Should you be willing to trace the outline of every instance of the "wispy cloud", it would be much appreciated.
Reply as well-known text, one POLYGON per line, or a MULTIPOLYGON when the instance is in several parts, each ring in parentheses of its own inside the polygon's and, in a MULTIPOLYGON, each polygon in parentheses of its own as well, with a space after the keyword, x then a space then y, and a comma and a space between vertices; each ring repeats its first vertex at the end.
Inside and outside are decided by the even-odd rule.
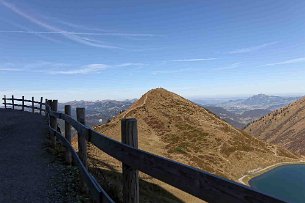
POLYGON ((70 75, 86 74, 93 73, 99 73, 104 70, 108 68, 108 65, 104 64, 89 64, 87 65, 82 67, 78 69, 68 70, 58 70, 48 71, 49 74, 53 74, 70 75))
POLYGON ((71 66, 71 64, 57 62, 43 61, 36 61, 36 62, 25 64, 14 64, 14 66, 19 66, 24 67, 25 70, 33 71, 36 70, 40 70, 45 68, 50 69, 62 68, 66 68, 71 66))
POLYGON ((153 75, 166 74, 172 74, 176 73, 189 72, 196 71, 199 69, 185 68, 181 68, 183 69, 169 70, 159 70, 152 72, 153 75))
POLYGON ((0 72, 13 72, 22 71, 22 69, 12 68, 1 68, 0 66, 0 72))
MULTIPOLYGON (((67 26, 71 28, 77 29, 91 31, 95 31, 102 32, 104 33, 99 33, 99 35, 111 36, 128 37, 160 37, 165 35, 152 34, 150 33, 133 33, 119 32, 114 30, 104 29, 92 27, 85 26, 77 24, 76 24, 52 17, 47 17, 47 19, 52 19, 56 22, 63 25, 67 26)), ((93 33, 94 36, 97 33, 93 33)))
POLYGON ((113 32, 113 30, 97 28, 93 27, 86 26, 78 24, 72 23, 73 22, 68 22, 62 19, 59 19, 55 17, 46 16, 42 16, 45 18, 43 19, 49 20, 56 23, 56 24, 60 24, 68 27, 71 28, 90 31, 113 32))
POLYGON ((220 67, 218 68, 214 68, 213 70, 221 71, 222 70, 232 70, 237 68, 240 67, 241 63, 237 62, 239 63, 234 63, 227 66, 220 67))
POLYGON ((20 71, 24 72, 41 73, 53 75, 71 75, 100 73, 105 70, 108 69, 128 67, 137 67, 137 68, 148 64, 140 63, 129 62, 117 64, 110 64, 98 63, 82 65, 81 66, 77 65, 63 63, 46 61, 38 61, 36 62, 25 64, 20 64, 22 63, 16 64, 12 63, 0 64, 0 71, 2 72, 6 71, 6 72, 10 71, 13 72, 20 71), (19 69, 15 68, 13 67, 20 67, 19 69))
POLYGON ((80 32, 62 31, 39 31, 21 30, 0 30, 0 33, 13 33, 32 34, 51 34, 49 35, 56 34, 64 35, 67 34, 72 35, 76 35, 95 36, 118 36, 135 37, 153 37, 157 35, 149 34, 131 33, 110 33, 112 32, 106 33, 87 32, 80 32))
POLYGON ((215 60, 218 58, 194 58, 192 59, 182 59, 170 60, 168 61, 175 62, 191 62, 206 61, 215 60))
POLYGON ((148 64, 140 63, 121 63, 123 64, 118 64, 113 66, 119 67, 123 67, 136 66, 143 66, 148 64))
POLYGON ((45 73, 53 74, 72 75, 82 74, 101 73, 101 71, 103 71, 107 69, 125 67, 127 67, 136 66, 138 67, 146 64, 141 63, 123 63, 121 64, 110 65, 108 64, 91 64, 85 65, 80 68, 64 70, 56 70, 48 71, 45 73))
POLYGON ((60 33, 63 36, 68 39, 78 43, 90 46, 102 48, 119 49, 120 47, 109 45, 107 45, 100 43, 89 41, 77 35, 66 31, 51 25, 33 16, 24 12, 23 11, 12 4, 9 3, 5 1, 0 1, 0 5, 1 4, 16 14, 26 19, 32 23, 37 25, 52 32, 60 33))
POLYGON ((269 46, 271 46, 276 44, 279 42, 269 42, 271 43, 266 43, 254 46, 243 48, 238 49, 227 52, 227 53, 232 54, 238 54, 247 53, 260 50, 269 46))
POLYGON ((16 64, 12 63, 1 63, 0 66, 0 72, 16 72, 23 71, 22 67, 18 67, 16 64))
POLYGON ((1 21, 3 21, 16 27, 19 29, 23 29, 22 30, 14 31, 8 31, 6 30, 0 31, 0 33, 29 33, 27 34, 31 33, 31 34, 43 39, 53 42, 57 43, 60 42, 60 41, 49 37, 45 35, 38 32, 35 32, 24 26, 10 21, 1 19, 3 20, 1 21))
POLYGON ((264 66, 274 66, 279 65, 292 64, 305 62, 305 57, 299 57, 301 58, 296 58, 287 60, 274 63, 271 63, 263 65, 264 66))

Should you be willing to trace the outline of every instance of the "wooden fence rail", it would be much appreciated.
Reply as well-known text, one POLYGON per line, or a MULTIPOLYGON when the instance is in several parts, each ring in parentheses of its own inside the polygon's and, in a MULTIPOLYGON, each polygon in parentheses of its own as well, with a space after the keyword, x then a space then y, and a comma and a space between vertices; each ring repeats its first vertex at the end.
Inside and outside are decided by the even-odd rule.
MULTIPOLYGON (((71 106, 66 105, 64 114, 51 109, 58 109, 53 104, 57 105, 57 100, 49 100, 44 104, 47 119, 61 119, 65 121, 65 132, 69 133, 64 137, 53 124, 49 122, 49 128, 50 136, 56 137, 63 145, 66 149, 66 157, 67 163, 71 163, 71 157, 75 165, 79 168, 82 179, 90 193, 92 198, 96 202, 104 202, 109 203, 114 202, 87 169, 87 142, 91 143, 109 155, 122 162, 123 166, 123 196, 124 202, 133 203, 139 202, 138 171, 141 171, 155 178, 208 202, 227 203, 227 202, 242 203, 248 202, 255 203, 261 202, 276 203, 285 202, 278 199, 259 192, 249 187, 226 179, 175 161, 146 152, 137 148, 137 131, 135 119, 126 119, 122 120, 122 143, 108 137, 91 129, 85 125, 85 109, 78 109, 78 121, 71 118, 71 106), (70 131, 72 126, 78 133, 78 141, 81 148, 77 154, 71 144, 71 136, 70 131)), ((4 98, 6 104, 9 105, 4 98)))
POLYGON ((21 110, 24 111, 25 109, 26 108, 31 109, 32 113, 34 113, 36 109, 37 110, 38 110, 40 114, 41 114, 46 111, 45 108, 45 103, 43 103, 43 97, 40 98, 40 101, 35 101, 33 96, 31 100, 28 100, 24 99, 24 96, 22 96, 22 99, 14 98, 14 96, 13 94, 11 98, 7 98, 5 94, 3 98, 2 97, 4 107, 7 108, 8 108, 10 105, 11 109, 15 110, 16 108, 14 107, 21 107, 21 110), (30 105, 26 105, 25 102, 30 103, 30 105), (35 106, 35 104, 39 105, 39 107, 35 106), (12 103, 8 103, 9 100, 12 103), (15 102, 19 102, 19 104, 17 103, 15 102), (21 105, 20 103, 21 101, 21 105))

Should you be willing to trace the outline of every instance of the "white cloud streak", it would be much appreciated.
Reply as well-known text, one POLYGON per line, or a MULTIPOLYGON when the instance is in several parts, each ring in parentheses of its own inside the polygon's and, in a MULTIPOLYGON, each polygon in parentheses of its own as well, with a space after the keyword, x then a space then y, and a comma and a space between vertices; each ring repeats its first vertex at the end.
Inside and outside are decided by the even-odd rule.
POLYGON ((61 31, 39 31, 21 30, 0 30, 0 33, 12 33, 31 34, 51 34, 49 35, 56 34, 64 35, 67 34, 72 35, 76 35, 95 36, 116 36, 123 37, 121 36, 128 37, 153 37, 157 35, 150 34, 146 34, 130 33, 104 33, 86 32, 79 32, 61 31))
POLYGON ((175 62, 193 62, 206 61, 215 60, 218 58, 195 58, 193 59, 182 59, 170 60, 168 61, 175 62))
POLYGON ((104 70, 108 68, 108 65, 104 64, 90 64, 88 65, 82 67, 82 68, 71 70, 62 70, 52 71, 48 71, 49 74, 53 74, 70 75, 86 74, 93 73, 99 73, 104 70))
POLYGON ((279 42, 272 42, 268 43, 265 43, 260 45, 244 48, 234 50, 227 52, 230 54, 238 54, 247 53, 260 50, 269 46, 271 46, 276 44, 279 42))
POLYGON ((53 75, 72 75, 100 73, 105 70, 108 69, 114 68, 133 67, 138 67, 143 66, 148 64, 138 63, 134 63, 130 62, 118 64, 114 64, 112 65, 99 63, 83 65, 84 66, 78 66, 77 68, 73 68, 73 65, 71 64, 53 62, 43 61, 38 61, 38 62, 26 64, 14 64, 12 63, 1 65, 0 66, 0 72, 15 72, 19 71, 24 72, 43 73, 53 75), (13 67, 23 67, 19 69, 13 67), (1 68, 2 65, 3 68, 1 68))
POLYGON ((23 11, 12 4, 8 3, 4 1, 0 1, 1 4, 16 14, 26 19, 32 23, 37 25, 52 32, 60 33, 63 36, 68 39, 81 44, 90 46, 95 47, 102 48, 117 49, 121 48, 116 46, 106 45, 101 43, 97 43, 89 41, 79 36, 72 33, 72 34, 66 31, 53 26, 38 19, 24 12, 23 11))
MULTIPOLYGON (((17 66, 19 66, 23 66, 25 70, 40 70, 44 68, 50 68, 48 69, 52 68, 54 69, 55 68, 65 68, 71 66, 71 65, 66 63, 62 63, 46 61, 38 61, 36 62, 27 64, 19 65, 17 66)), ((16 67, 17 65, 13 65, 16 67)))
POLYGON ((114 68, 124 67, 137 66, 141 66, 146 64, 138 63, 123 63, 121 64, 114 65, 102 64, 89 64, 77 69, 60 70, 56 70, 48 71, 45 73, 51 74, 72 75, 83 74, 100 73, 105 70, 107 69, 114 68))
POLYGON ((104 29, 94 27, 90 27, 78 24, 76 24, 69 22, 62 20, 64 19, 59 19, 55 17, 53 17, 47 16, 49 17, 43 16, 45 20, 46 19, 54 22, 57 24, 60 24, 68 27, 73 29, 77 29, 90 31, 107 32, 115 32, 114 30, 104 29))
POLYGON ((0 66, 0 72, 15 72, 22 71, 22 69, 12 68, 1 68, 0 66))
POLYGON ((181 69, 173 70, 160 70, 152 72, 153 75, 168 74, 180 73, 185 72, 197 71, 197 69, 185 68, 181 69))
POLYGON ((305 62, 305 57, 302 57, 298 58, 290 59, 288 60, 279 62, 262 65, 265 66, 274 66, 279 65, 292 64, 305 62))
POLYGON ((114 66, 118 67, 122 67, 137 66, 143 66, 148 64, 140 63, 123 63, 122 64, 114 65, 114 66))
MULTIPOLYGON (((49 37, 43 34, 37 32, 37 33, 31 30, 26 27, 16 23, 10 21, 4 20, 3 21, 12 25, 18 28, 18 29, 22 29, 22 31, 21 30, 18 30, 18 34, 20 31, 22 32, 27 33, 27 32, 40 38, 43 39, 53 42, 58 43, 59 41, 49 37)), ((6 31, 0 31, 0 33, 15 33, 15 31, 8 31, 4 30, 6 31)))
POLYGON ((232 70, 237 68, 241 66, 239 65, 242 63, 234 63, 232 64, 231 64, 227 66, 216 68, 212 69, 215 70, 219 71, 224 70, 232 70))

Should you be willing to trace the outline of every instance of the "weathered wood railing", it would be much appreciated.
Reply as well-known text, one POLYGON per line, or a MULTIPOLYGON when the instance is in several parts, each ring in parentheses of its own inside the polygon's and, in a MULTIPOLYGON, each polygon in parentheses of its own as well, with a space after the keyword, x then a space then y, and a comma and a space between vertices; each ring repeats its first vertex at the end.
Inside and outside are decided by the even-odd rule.
MULTIPOLYGON (((175 161, 152 154, 137 148, 137 128, 135 119, 126 119, 122 120, 122 143, 108 137, 91 129, 85 125, 85 109, 81 108, 77 108, 77 121, 71 117, 71 106, 65 105, 65 113, 57 112, 57 100, 46 100, 46 115, 50 121, 49 126, 50 136, 58 139, 66 147, 66 159, 69 164, 73 160, 78 167, 83 181, 90 193, 93 200, 97 202, 114 202, 87 169, 87 142, 91 143, 109 155, 115 158, 123 163, 123 196, 124 202, 133 203, 139 201, 138 170, 201 199, 210 202, 216 202, 225 203, 232 202, 236 203, 247 202, 255 203, 262 202, 270 202, 274 203, 285 202, 254 190, 249 187, 226 179, 175 161), (78 155, 71 145, 71 125, 78 133, 78 142, 79 150, 78 155), (65 135, 63 136, 56 128, 56 119, 61 119, 65 121, 65 135)), ((55 139, 52 140, 54 146, 56 143, 55 139)))
POLYGON ((41 115, 43 111, 44 113, 45 111, 45 104, 43 101, 43 97, 40 98, 40 101, 35 101, 33 96, 31 100, 25 100, 23 95, 21 99, 14 98, 14 96, 13 94, 11 98, 7 98, 4 94, 3 100, 3 104, 5 108, 11 107, 14 111, 16 108, 17 107, 21 107, 20 111, 21 110, 24 111, 26 107, 27 108, 31 109, 32 113, 34 113, 36 109, 37 110, 38 110, 41 115), (30 105, 26 105, 25 103, 30 103, 30 105), (9 100, 12 103, 8 103, 9 100), (39 105, 39 107, 36 106, 39 105), (15 103, 18 102, 20 103, 15 103))

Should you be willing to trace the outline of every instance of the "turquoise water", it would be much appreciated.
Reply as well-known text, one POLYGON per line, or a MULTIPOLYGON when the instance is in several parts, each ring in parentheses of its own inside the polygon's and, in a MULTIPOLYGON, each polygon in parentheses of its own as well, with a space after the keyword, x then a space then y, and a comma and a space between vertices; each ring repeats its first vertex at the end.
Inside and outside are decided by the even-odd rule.
POLYGON ((249 183, 251 187, 257 190, 271 195, 287 202, 294 203, 305 203, 305 164, 296 164, 294 165, 286 165, 278 167, 267 172, 250 180, 249 183))

